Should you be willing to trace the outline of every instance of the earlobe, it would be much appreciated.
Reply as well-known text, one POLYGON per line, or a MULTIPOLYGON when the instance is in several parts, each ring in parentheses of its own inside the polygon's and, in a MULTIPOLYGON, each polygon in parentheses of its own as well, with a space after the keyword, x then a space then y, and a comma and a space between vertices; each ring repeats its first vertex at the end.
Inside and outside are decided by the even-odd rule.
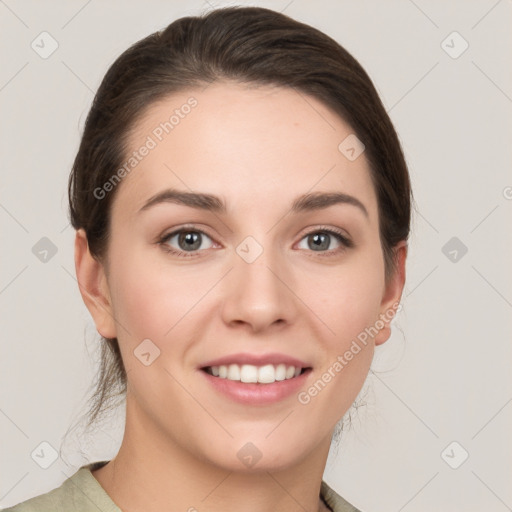
POLYGON ((400 301, 405 283, 406 273, 406 260, 408 248, 406 241, 400 241, 394 248, 394 254, 396 265, 396 269, 392 277, 386 285, 381 304, 379 319, 377 321, 382 327, 374 338, 374 342, 376 346, 381 344, 388 340, 391 335, 391 322, 396 315, 400 307, 400 301))
POLYGON ((75 268, 80 292, 84 302, 95 322, 96 328, 100 335, 106 338, 116 338, 116 329, 108 284, 103 265, 90 254, 86 232, 82 229, 76 230, 75 245, 75 268))

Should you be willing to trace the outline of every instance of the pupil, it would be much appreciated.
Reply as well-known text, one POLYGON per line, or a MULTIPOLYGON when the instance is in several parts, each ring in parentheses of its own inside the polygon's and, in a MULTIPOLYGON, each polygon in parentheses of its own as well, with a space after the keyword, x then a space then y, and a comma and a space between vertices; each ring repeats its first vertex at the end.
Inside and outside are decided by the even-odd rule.
POLYGON ((199 233, 193 232, 186 232, 180 234, 179 238, 180 248, 183 241, 185 244, 185 250, 195 250, 199 248, 201 244, 200 240, 199 233))
POLYGON ((322 233, 318 234, 316 234, 312 236, 314 246, 310 246, 313 250, 322 249, 328 249, 329 243, 330 238, 328 234, 322 233))

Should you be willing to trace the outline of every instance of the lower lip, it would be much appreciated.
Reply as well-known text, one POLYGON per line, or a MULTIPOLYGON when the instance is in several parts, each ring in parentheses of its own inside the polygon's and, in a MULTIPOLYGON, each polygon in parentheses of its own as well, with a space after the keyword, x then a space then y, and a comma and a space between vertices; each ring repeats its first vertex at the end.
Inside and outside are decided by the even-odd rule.
POLYGON ((203 370, 199 370, 206 378, 209 383, 218 391, 238 403, 253 405, 266 405, 278 402, 299 391, 305 382, 312 370, 309 368, 297 377, 267 384, 257 383, 244 383, 223 378, 216 377, 203 370))

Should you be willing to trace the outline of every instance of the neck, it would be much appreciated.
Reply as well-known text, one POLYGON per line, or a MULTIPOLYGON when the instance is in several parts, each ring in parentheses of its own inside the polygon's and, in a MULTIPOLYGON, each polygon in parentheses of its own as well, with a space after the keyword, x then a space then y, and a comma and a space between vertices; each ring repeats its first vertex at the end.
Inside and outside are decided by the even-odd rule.
POLYGON ((193 512, 206 509, 210 512, 231 512, 243 510, 247 512, 287 512, 328 511, 319 496, 321 483, 330 445, 330 435, 301 459, 285 467, 274 468, 270 465, 247 468, 243 471, 236 471, 216 465, 178 443, 163 432, 149 423, 140 421, 140 415, 130 415, 127 402, 127 417, 123 441, 118 453, 108 464, 93 472, 94 476, 121 510, 132 512, 159 512, 168 508, 193 512))

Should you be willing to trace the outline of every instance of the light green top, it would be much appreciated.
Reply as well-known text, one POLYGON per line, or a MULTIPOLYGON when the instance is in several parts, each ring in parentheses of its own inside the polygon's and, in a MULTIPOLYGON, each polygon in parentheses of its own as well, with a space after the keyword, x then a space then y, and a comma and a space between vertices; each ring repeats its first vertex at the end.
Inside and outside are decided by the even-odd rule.
MULTIPOLYGON (((123 512, 113 501, 93 475, 91 471, 99 468, 108 463, 108 461, 100 461, 82 466, 72 476, 68 478, 57 488, 47 493, 29 499, 9 508, 0 510, 1 512, 123 512)), ((320 496, 329 508, 334 512, 361 512, 346 501, 333 490, 322 480, 320 496)))

